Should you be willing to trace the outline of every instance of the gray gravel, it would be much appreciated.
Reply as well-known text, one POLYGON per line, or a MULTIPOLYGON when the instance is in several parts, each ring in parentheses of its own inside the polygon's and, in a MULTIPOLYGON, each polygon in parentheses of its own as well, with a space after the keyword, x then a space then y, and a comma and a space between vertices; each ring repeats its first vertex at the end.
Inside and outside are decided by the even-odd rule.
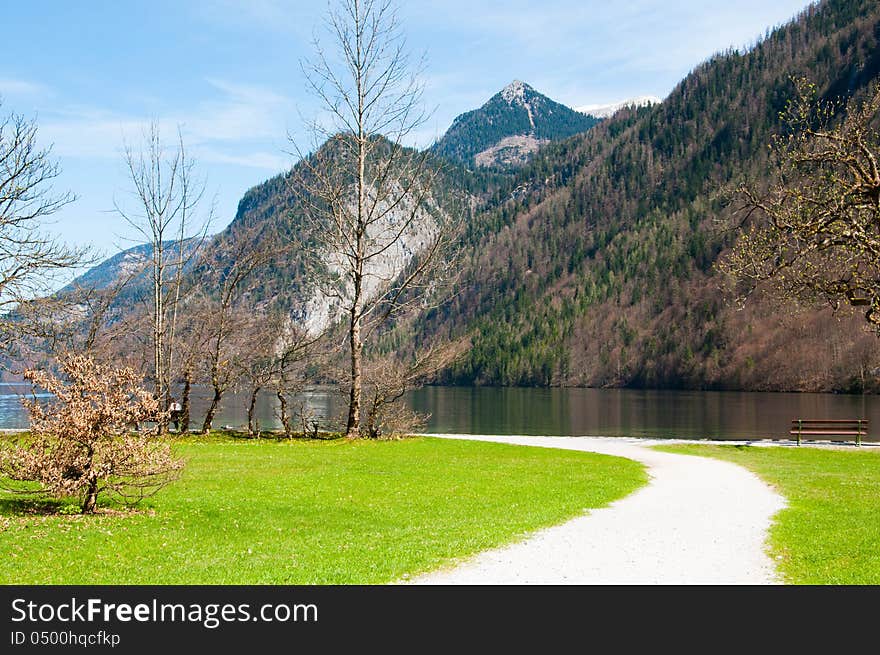
POLYGON ((686 585, 715 584, 749 585, 782 583, 765 549, 767 530, 774 515, 785 506, 785 500, 756 476, 742 467, 713 459, 657 452, 645 446, 669 441, 599 437, 557 437, 433 435, 437 436, 587 451, 626 457, 646 464, 651 480, 645 487, 607 507, 595 510, 558 526, 538 531, 519 543, 480 554, 453 567, 402 582, 425 584, 658 584, 686 585))

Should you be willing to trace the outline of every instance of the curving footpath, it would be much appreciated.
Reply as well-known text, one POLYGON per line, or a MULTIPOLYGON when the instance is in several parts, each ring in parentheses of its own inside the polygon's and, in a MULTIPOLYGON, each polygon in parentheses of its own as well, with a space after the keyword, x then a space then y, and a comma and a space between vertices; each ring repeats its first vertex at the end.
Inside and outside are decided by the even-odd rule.
POLYGON ((622 499, 563 524, 534 533, 522 542, 482 553, 456 566, 414 578, 408 583, 421 584, 780 584, 773 563, 765 551, 766 533, 774 514, 785 506, 785 500, 751 472, 733 464, 707 458, 663 453, 644 447, 670 441, 597 437, 558 437, 431 435, 435 436, 587 451, 624 457, 645 463, 651 479, 645 487, 622 499))

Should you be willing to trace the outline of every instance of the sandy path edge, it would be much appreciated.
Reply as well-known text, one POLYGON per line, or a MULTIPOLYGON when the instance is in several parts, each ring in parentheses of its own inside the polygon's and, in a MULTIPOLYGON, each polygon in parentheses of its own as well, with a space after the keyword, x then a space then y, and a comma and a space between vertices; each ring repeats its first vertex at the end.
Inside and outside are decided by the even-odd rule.
POLYGON ((646 464, 650 480, 646 486, 604 508, 594 510, 560 525, 538 531, 520 542, 481 553, 459 565, 402 581, 413 584, 776 584, 782 583, 765 548, 767 531, 775 514, 786 505, 786 500, 750 471, 734 464, 708 458, 659 452, 646 447, 671 441, 612 437, 556 437, 432 434, 426 436, 569 449, 626 457, 646 464))

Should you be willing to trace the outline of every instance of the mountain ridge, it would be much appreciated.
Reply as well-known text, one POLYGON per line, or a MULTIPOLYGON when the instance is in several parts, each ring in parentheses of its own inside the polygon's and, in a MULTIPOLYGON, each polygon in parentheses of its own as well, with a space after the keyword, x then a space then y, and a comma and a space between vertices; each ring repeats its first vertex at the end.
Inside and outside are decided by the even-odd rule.
MULTIPOLYGON (((271 202, 266 203, 267 197, 279 198, 288 196, 282 189, 291 171, 285 171, 274 176, 246 191, 240 200, 235 214, 229 226, 212 236, 217 236, 228 231, 232 224, 246 220, 271 220, 277 213, 271 202)), ((149 253, 149 244, 138 244, 112 255, 75 278, 62 292, 78 286, 100 289, 109 285, 124 273, 126 264, 142 263, 149 253)), ((543 139, 518 134, 505 137, 474 157, 483 156, 483 166, 490 167, 498 165, 502 168, 525 164, 540 147, 552 141, 548 138, 543 139), (495 153, 492 149, 514 151, 506 154, 511 159, 505 164, 499 160, 505 156, 495 153)), ((519 106, 526 110, 531 128, 535 128, 529 100, 539 94, 529 85, 519 80, 514 80, 493 96, 483 106, 498 96, 510 106, 519 106)), ((478 110, 472 110, 455 117, 446 134, 461 122, 466 121, 469 115, 478 110)), ((427 149, 436 155, 443 147, 435 144, 427 149)), ((581 124, 591 126, 598 121, 592 119, 581 124)))

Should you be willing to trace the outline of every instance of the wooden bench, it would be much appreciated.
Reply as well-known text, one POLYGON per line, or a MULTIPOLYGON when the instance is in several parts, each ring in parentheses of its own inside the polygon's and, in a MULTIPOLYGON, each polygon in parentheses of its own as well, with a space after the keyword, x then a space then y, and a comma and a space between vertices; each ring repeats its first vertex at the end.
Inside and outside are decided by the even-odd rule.
POLYGON ((835 420, 815 419, 797 419, 792 421, 792 427, 789 434, 797 437, 797 444, 801 445, 802 437, 808 438, 817 437, 854 437, 856 445, 860 446, 862 438, 867 436, 868 426, 868 419, 835 420))

